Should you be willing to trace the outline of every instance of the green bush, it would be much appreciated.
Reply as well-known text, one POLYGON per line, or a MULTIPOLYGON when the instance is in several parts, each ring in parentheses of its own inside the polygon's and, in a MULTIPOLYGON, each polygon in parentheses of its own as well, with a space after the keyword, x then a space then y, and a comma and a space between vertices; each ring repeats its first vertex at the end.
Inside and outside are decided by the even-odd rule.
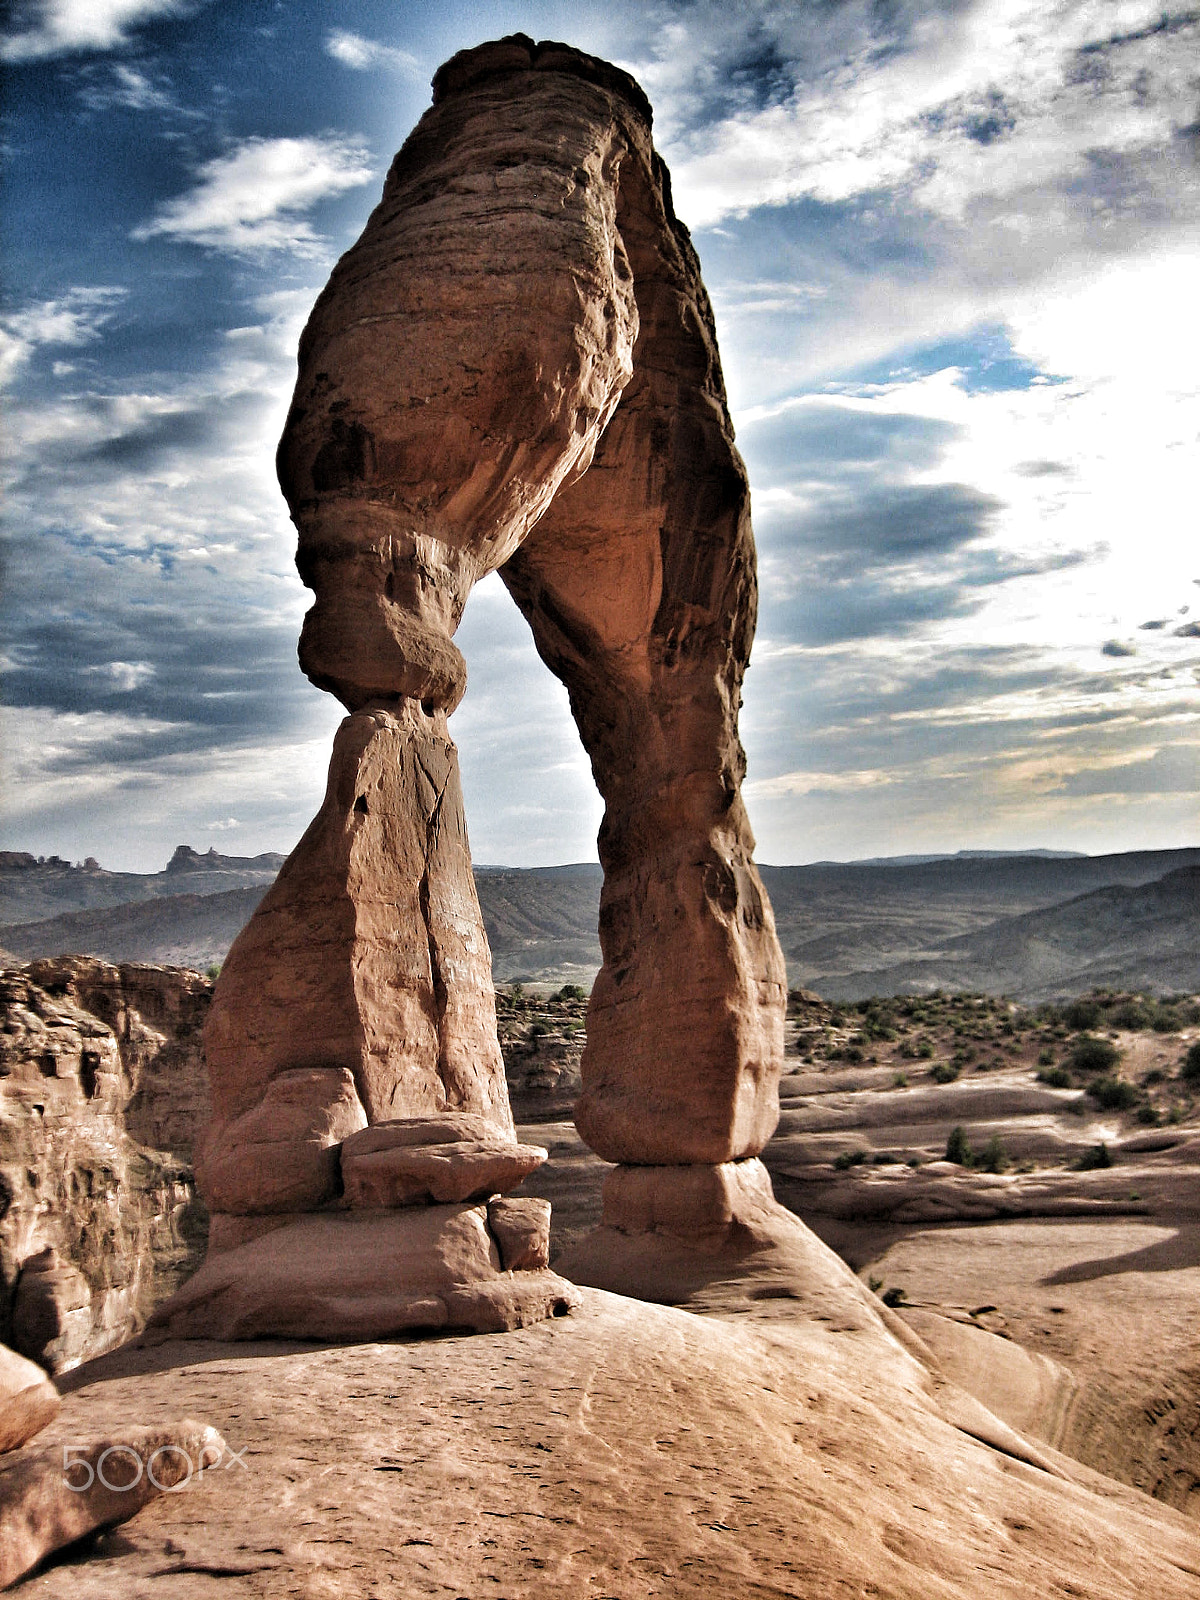
POLYGON ((903 1089, 908 1087, 908 1080, 907 1075, 903 1072, 898 1072, 894 1074, 892 1081, 892 1086, 897 1089, 903 1089))
POLYGON ((1062 1019, 1070 1030, 1079 1031, 1096 1027, 1101 1019, 1101 1007, 1096 1000, 1088 998, 1080 998, 1070 1002, 1062 1008, 1062 1019))
POLYGON ((989 1140, 983 1151, 976 1159, 974 1164, 981 1171, 998 1174, 1004 1172, 1010 1164, 1006 1150, 998 1134, 994 1134, 989 1140))
POLYGON ((586 989, 577 984, 564 984, 553 997, 556 1001, 582 1001, 588 998, 586 989))
POLYGON ((1139 1096, 1138 1091, 1133 1084, 1115 1077, 1108 1076, 1092 1082, 1087 1089, 1088 1095, 1095 1099, 1101 1108, 1107 1110, 1127 1110, 1137 1103, 1139 1096))
POLYGON ((960 1067, 951 1062, 937 1062, 931 1069, 931 1076, 936 1083, 944 1085, 956 1080, 960 1074, 960 1067))
POLYGON ((902 1287, 893 1286, 886 1289, 882 1297, 883 1304, 891 1308, 897 1308, 904 1305, 906 1298, 906 1292, 902 1287))
POLYGON ((965 1128, 958 1124, 952 1130, 947 1141, 945 1160, 964 1167, 972 1166, 973 1161, 973 1152, 965 1128))
POLYGON ((215 982, 219 976, 221 971, 221 964, 217 963, 208 966, 205 971, 205 976, 211 981, 215 982))
POLYGON ((1151 1025, 1151 1014, 1147 1008, 1138 1001, 1128 1000, 1118 1005, 1110 1014, 1108 1020, 1112 1027, 1128 1031, 1142 1031, 1151 1025))
POLYGON ((1200 1082, 1200 1040, 1196 1040, 1189 1047, 1184 1057, 1180 1075, 1189 1083, 1200 1082))
POLYGON ((1075 1163, 1076 1170, 1084 1171, 1106 1169, 1113 1165, 1113 1160, 1107 1144, 1102 1142, 1082 1154, 1075 1163))
POLYGON ((1054 1050, 1050 1047, 1045 1047, 1039 1053, 1037 1059, 1038 1065, 1044 1067, 1049 1067, 1053 1065, 1056 1059, 1054 1050))
POLYGON ((1150 1018, 1150 1026, 1155 1032, 1164 1033, 1178 1032, 1186 1025, 1182 1014, 1173 1007, 1165 1005, 1158 1005, 1152 1012, 1150 1018))
POLYGON ((839 1171, 844 1171, 861 1164, 865 1161, 868 1152, 864 1149, 844 1152, 838 1155, 832 1165, 839 1171))
POLYGON ((1038 1071, 1036 1075, 1037 1080, 1055 1088, 1070 1088, 1073 1081, 1069 1073, 1062 1066, 1052 1066, 1038 1071))
POLYGON ((1117 1065, 1121 1054, 1111 1042, 1084 1032, 1073 1042, 1067 1057, 1067 1064, 1076 1070, 1086 1072, 1108 1072, 1117 1065))

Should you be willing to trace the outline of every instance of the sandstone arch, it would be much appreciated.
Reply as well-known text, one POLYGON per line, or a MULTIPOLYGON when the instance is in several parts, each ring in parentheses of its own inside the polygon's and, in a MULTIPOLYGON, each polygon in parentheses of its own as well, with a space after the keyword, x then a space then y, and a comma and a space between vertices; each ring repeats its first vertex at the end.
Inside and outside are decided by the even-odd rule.
POLYGON ((620 70, 564 47, 516 36, 457 56, 435 75, 433 105, 397 156, 363 236, 337 265, 301 338, 298 384, 279 452, 279 477, 299 532, 298 569, 316 597, 299 642, 302 669, 346 704, 323 807, 228 957, 206 1034, 214 1118, 197 1167, 219 1251, 340 1201, 336 1150, 366 1126, 466 1116, 487 1144, 514 1140, 495 1028, 488 948, 473 885, 449 716, 463 694, 466 668, 451 639, 474 581, 498 567, 550 668, 563 680, 606 807, 601 833, 603 967, 590 1004, 579 1129, 602 1157, 622 1164, 606 1192, 606 1220, 628 1230, 691 1224, 698 1205, 712 1227, 771 1200, 757 1155, 777 1123, 785 973, 739 790, 745 767, 736 720, 755 619, 756 583, 746 473, 734 445, 708 297, 650 134, 650 109, 639 87, 620 70))

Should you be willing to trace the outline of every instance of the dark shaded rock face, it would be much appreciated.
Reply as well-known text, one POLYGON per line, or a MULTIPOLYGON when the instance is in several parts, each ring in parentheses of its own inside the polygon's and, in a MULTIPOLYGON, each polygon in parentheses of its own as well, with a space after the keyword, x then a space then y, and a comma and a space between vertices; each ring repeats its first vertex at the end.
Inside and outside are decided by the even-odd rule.
POLYGON ((278 456, 279 477, 299 533, 298 570, 316 597, 300 638, 301 667, 350 711, 336 739, 325 805, 227 958, 206 1035, 215 1117, 202 1151, 201 1186, 221 1216, 281 1215, 285 1201, 270 1182, 258 1206, 216 1176, 237 1171, 239 1141, 296 1149, 291 1193, 337 1203, 314 1151, 340 1139, 348 1073, 367 1123, 451 1113, 480 1114, 512 1138, 484 929, 472 877, 449 717, 465 690, 465 665, 452 640, 473 583, 497 568, 532 628, 538 651, 564 683, 607 810, 600 835, 602 967, 591 998, 577 1117, 581 1133, 606 1160, 643 1166, 721 1166, 755 1158, 776 1126, 783 1047, 785 971, 739 790, 745 766, 736 723, 758 601, 746 472, 733 443, 710 306, 686 229, 676 220, 644 93, 624 72, 576 51, 516 36, 458 55, 434 77, 434 103, 399 153, 362 237, 337 265, 301 337, 298 382, 278 456), (272 1082, 306 1069, 304 1115, 293 1096, 275 1116, 272 1082), (323 1081, 329 1105, 311 1101, 323 1081))
POLYGON ((0 1312, 0 1341, 59 1373, 125 1340, 194 1267, 203 1251, 206 1213, 196 1200, 191 1161, 193 1144, 208 1115, 207 1081, 201 1052, 201 1032, 212 985, 193 972, 130 964, 117 967, 86 957, 59 957, 0 974, 0 1312))

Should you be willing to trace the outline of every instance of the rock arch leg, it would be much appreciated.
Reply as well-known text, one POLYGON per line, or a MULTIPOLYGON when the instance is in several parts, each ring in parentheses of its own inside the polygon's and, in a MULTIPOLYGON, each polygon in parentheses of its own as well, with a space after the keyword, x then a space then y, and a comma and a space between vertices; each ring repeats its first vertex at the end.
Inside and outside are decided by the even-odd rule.
POLYGON ((746 764, 737 731, 741 687, 754 628, 757 594, 747 475, 733 443, 711 312, 694 251, 672 214, 667 175, 648 147, 622 163, 616 218, 632 267, 639 326, 633 374, 584 480, 563 490, 500 573, 531 625, 542 658, 563 681, 606 808, 598 845, 604 870, 600 928, 604 963, 592 994, 577 1123, 584 1139, 604 1158, 621 1164, 606 1185, 605 1222, 633 1233, 663 1228, 695 1234, 728 1228, 732 1218, 770 1203, 770 1184, 757 1157, 777 1124, 787 978, 768 900, 752 860, 753 838, 739 791, 746 764))

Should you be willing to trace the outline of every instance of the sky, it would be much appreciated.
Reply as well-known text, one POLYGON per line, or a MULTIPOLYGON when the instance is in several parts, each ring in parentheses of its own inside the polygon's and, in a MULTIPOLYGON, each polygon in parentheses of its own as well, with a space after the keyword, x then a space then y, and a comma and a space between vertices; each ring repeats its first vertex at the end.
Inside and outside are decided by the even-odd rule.
MULTIPOLYGON (((2 27, 4 567, 0 661, 4 768, 0 846, 154 872, 180 842, 233 855, 290 849, 319 805, 339 706, 301 677, 294 649, 309 598, 293 569, 294 535, 272 470, 302 325, 333 263, 362 230, 393 154, 428 105, 431 73, 454 51, 514 31, 567 41, 632 71, 649 94, 680 217, 690 227, 713 302, 738 443, 750 470, 762 599, 741 724, 750 767, 744 790, 762 861, 784 863, 962 849, 1126 850, 1200 844, 1200 8, 1107 0, 571 0, 570 4, 384 0, 15 0, 2 27)), ((565 702, 497 577, 477 586, 458 634, 471 682, 454 720, 475 860, 522 866, 593 859, 601 807, 565 702)))

